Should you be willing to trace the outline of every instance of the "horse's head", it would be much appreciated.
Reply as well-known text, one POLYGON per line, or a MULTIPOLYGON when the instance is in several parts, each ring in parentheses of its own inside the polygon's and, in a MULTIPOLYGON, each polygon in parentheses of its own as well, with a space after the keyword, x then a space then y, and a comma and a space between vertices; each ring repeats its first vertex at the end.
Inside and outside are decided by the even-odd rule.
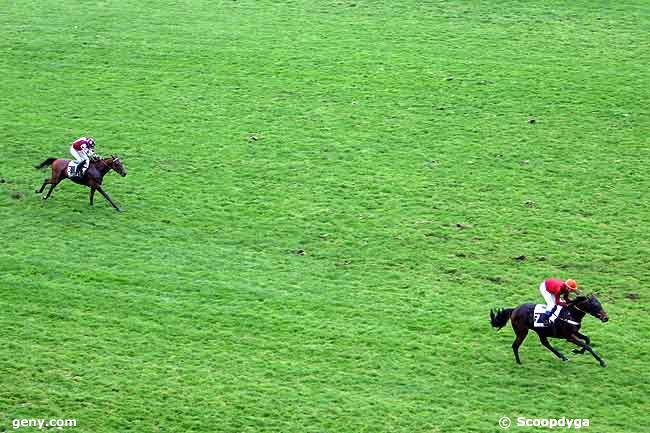
POLYGON ((119 157, 115 155, 111 155, 111 157, 108 161, 108 163, 109 167, 115 171, 123 177, 127 175, 127 172, 119 157))
POLYGON ((597 318, 603 322, 607 322, 609 320, 608 315, 603 308, 601 304, 597 298, 595 294, 592 294, 588 296, 580 296, 570 303, 574 306, 574 307, 597 318))

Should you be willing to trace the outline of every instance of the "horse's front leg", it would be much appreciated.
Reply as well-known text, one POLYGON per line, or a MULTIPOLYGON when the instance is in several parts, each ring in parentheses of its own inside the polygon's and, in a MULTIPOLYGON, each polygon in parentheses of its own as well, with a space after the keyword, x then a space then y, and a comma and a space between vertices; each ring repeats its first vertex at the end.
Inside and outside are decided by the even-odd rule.
MULTIPOLYGON (((590 338, 586 335, 579 333, 581 332, 576 332, 575 334, 581 339, 585 342, 586 345, 590 345, 590 338)), ((572 348, 572 353, 577 354, 583 354, 587 350, 584 348, 580 349, 574 348, 573 350, 572 348)))
POLYGON ((568 340, 577 345, 583 349, 588 351, 593 355, 595 359, 599 361, 601 367, 606 367, 607 363, 596 353, 593 350, 589 345, 580 341, 579 337, 574 333, 568 339, 568 340))
POLYGON ((90 206, 93 206, 94 202, 94 195, 96 191, 96 187, 94 186, 90 186, 90 191, 89 196, 90 206))
POLYGON ((97 189, 109 202, 118 212, 122 212, 122 209, 117 206, 112 200, 110 196, 104 191, 100 185, 97 185, 96 187, 97 189))

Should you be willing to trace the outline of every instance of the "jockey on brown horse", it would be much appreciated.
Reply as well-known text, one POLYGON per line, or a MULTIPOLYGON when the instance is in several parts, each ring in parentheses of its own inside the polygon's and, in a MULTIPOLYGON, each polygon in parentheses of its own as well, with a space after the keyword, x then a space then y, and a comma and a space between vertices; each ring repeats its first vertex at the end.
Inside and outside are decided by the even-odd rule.
POLYGON ((77 158, 79 162, 76 168, 70 167, 72 161, 64 159, 49 158, 34 167, 38 169, 52 165, 52 173, 50 178, 45 179, 40 189, 36 190, 36 193, 42 193, 46 185, 51 185, 49 191, 42 199, 48 199, 57 184, 67 178, 78 184, 84 185, 90 188, 90 205, 93 205, 95 191, 99 191, 117 211, 122 211, 112 200, 110 196, 101 188, 103 178, 111 169, 115 171, 123 177, 127 174, 125 167, 122 164, 120 158, 114 155, 109 158, 102 158, 94 152, 95 142, 92 138, 82 137, 71 144, 70 152, 77 158), (85 164, 88 164, 88 168, 84 170, 85 164))

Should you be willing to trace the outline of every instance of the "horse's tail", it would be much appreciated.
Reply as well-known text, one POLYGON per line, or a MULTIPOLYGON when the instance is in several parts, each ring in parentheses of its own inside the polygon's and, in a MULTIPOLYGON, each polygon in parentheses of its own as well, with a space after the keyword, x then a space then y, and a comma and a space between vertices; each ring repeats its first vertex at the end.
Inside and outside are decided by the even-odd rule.
POLYGON ((498 330, 505 326, 510 318, 511 314, 514 310, 513 308, 508 308, 506 309, 498 309, 490 311, 490 321, 492 326, 498 330))
POLYGON ((41 169, 45 167, 49 166, 58 158, 48 158, 39 164, 34 166, 37 169, 41 169))

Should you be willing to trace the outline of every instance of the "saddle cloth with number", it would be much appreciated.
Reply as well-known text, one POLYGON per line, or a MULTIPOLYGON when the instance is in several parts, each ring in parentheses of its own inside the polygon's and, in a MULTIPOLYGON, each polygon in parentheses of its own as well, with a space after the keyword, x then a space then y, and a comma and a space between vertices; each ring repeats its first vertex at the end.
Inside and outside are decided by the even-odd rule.
POLYGON ((546 327, 543 318, 547 311, 546 305, 542 304, 537 304, 535 305, 534 314, 534 327, 546 327))
MULTIPOLYGON (((66 175, 69 177, 73 177, 75 176, 76 168, 77 167, 79 163, 76 161, 72 160, 68 162, 68 165, 66 169, 66 175)), ((84 172, 80 175, 83 176, 88 168, 89 163, 85 165, 87 166, 84 168, 84 172)))

